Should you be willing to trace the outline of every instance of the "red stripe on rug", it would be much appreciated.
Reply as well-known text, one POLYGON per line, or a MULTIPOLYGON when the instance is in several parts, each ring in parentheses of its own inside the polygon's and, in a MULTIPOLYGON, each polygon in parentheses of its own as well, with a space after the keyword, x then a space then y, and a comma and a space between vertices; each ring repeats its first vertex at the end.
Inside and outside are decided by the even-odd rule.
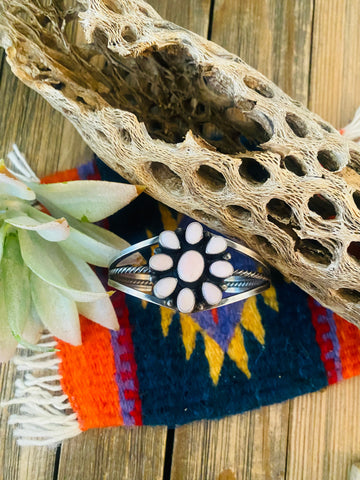
POLYGON ((340 355, 342 366, 343 379, 349 378, 360 374, 360 331, 358 327, 342 318, 336 314, 333 315, 337 326, 337 334, 340 345, 340 355))
POLYGON ((64 182, 68 181, 79 180, 80 179, 77 168, 73 168, 65 171, 59 172, 46 176, 41 179, 41 183, 45 183, 43 184, 49 183, 64 182))

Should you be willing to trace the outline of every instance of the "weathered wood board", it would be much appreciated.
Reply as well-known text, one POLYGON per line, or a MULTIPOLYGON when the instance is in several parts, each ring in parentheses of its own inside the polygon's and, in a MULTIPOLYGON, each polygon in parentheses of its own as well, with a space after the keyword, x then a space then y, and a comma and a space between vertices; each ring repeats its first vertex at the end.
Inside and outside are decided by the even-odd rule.
MULTIPOLYGON (((274 480, 338 480, 346 479, 352 463, 360 460, 360 378, 354 378, 320 392, 277 405, 218 421, 196 423, 176 429, 171 467, 164 470, 165 454, 171 455, 171 450, 166 451, 166 428, 149 428, 136 430, 110 429, 91 431, 64 443, 61 450, 42 448, 18 448, 7 425, 7 410, 0 411, 0 477, 5 480, 48 479, 112 479, 235 480, 274 480)), ((212 39, 237 54, 280 85, 284 90, 339 127, 349 121, 360 102, 360 35, 357 28, 360 23, 360 0, 352 0, 214 0, 213 7, 212 39)), ((40 175, 77 165, 89 157, 89 151, 72 126, 43 100, 17 81, 4 61, 0 61, 0 123, 2 134, 0 157, 8 152, 12 143, 16 142, 40 175)), ((211 0, 183 0, 179 6, 171 0, 151 0, 151 4, 166 18, 206 36, 209 30, 211 0)), ((15 374, 13 365, 1 366, 0 375, 1 399, 10 398, 15 374)))

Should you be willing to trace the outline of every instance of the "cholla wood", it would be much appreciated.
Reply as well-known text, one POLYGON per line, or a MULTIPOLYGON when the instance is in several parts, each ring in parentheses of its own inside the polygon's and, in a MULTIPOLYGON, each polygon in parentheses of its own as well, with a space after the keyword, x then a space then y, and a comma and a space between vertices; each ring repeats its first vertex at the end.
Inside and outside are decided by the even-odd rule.
POLYGON ((150 195, 222 232, 245 241, 283 274, 321 302, 354 323, 360 326, 360 150, 357 145, 340 136, 334 128, 288 96, 261 74, 217 45, 163 19, 147 4, 140 0, 84 0, 67 8, 61 1, 0 0, 0 39, 7 52, 7 59, 14 73, 24 82, 38 92, 73 123, 89 146, 108 164, 132 182, 145 184, 150 195), (86 38, 74 33, 80 18, 86 38))

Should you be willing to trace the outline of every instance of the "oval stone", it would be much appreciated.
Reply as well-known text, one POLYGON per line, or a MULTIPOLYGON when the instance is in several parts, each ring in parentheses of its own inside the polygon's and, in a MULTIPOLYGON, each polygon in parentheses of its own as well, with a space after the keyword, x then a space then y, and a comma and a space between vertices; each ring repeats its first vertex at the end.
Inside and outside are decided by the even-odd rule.
POLYGON ((188 288, 183 288, 179 293, 177 297, 177 306, 178 310, 182 313, 190 313, 194 310, 195 306, 195 296, 192 290, 188 288))
POLYGON ((160 280, 154 285, 153 292, 156 297, 160 299, 164 299, 171 295, 174 291, 176 287, 178 281, 176 278, 170 277, 165 277, 160 280))
POLYGON ((167 230, 160 233, 159 240, 160 245, 166 248, 175 250, 180 249, 180 242, 177 236, 174 231, 167 230))
POLYGON ((178 274, 180 279, 186 282, 194 282, 198 280, 203 273, 205 265, 204 259, 202 255, 198 252, 194 250, 189 250, 182 255, 179 260, 177 268, 178 274))
POLYGON ((212 255, 219 254, 223 252, 227 249, 227 243, 224 237, 219 236, 215 235, 216 236, 212 236, 212 237, 207 244, 206 249, 206 253, 212 255))
POLYGON ((221 278, 226 278, 232 275, 234 271, 232 264, 228 262, 223 260, 219 260, 211 264, 209 269, 210 273, 216 277, 221 278))
POLYGON ((194 245, 200 241, 203 237, 203 229, 202 225, 198 222, 191 222, 186 229, 185 236, 186 241, 190 244, 194 245))
POLYGON ((210 305, 216 305, 222 300, 222 296, 223 294, 221 289, 217 286, 209 282, 204 282, 202 285, 202 294, 204 298, 205 301, 210 305))
POLYGON ((162 272, 172 268, 173 264, 173 260, 172 259, 169 255, 163 254, 156 254, 151 257, 149 261, 149 267, 154 270, 162 272))

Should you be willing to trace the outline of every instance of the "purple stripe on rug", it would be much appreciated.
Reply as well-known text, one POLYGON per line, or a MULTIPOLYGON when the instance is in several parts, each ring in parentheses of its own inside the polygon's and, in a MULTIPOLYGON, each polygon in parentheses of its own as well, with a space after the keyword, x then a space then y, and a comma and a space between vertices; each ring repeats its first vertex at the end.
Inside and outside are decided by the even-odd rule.
MULTIPOLYGON (((321 314, 318 318, 318 322, 322 324, 327 324, 329 328, 328 332, 324 333, 322 337, 324 341, 330 341, 333 347, 333 349, 326 353, 326 360, 333 360, 337 377, 337 381, 341 381, 343 379, 342 374, 342 367, 340 353, 340 344, 337 335, 337 329, 336 324, 334 319, 334 315, 332 311, 326 308, 326 314, 321 314)), ((316 305, 320 305, 319 303, 315 301, 316 305)))
POLYGON ((130 413, 134 410, 135 402, 133 399, 127 399, 125 393, 126 391, 135 389, 134 381, 130 379, 123 380, 122 373, 127 372, 131 372, 131 367, 130 362, 122 360, 122 356, 128 352, 125 346, 119 342, 119 338, 124 334, 124 329, 121 327, 119 331, 111 331, 111 340, 116 369, 116 373, 115 377, 119 392, 119 399, 124 425, 130 426, 135 424, 134 418, 130 413))
POLYGON ((95 163, 92 161, 85 164, 81 165, 77 168, 78 174, 81 180, 85 180, 88 179, 89 176, 93 176, 95 173, 95 163))

